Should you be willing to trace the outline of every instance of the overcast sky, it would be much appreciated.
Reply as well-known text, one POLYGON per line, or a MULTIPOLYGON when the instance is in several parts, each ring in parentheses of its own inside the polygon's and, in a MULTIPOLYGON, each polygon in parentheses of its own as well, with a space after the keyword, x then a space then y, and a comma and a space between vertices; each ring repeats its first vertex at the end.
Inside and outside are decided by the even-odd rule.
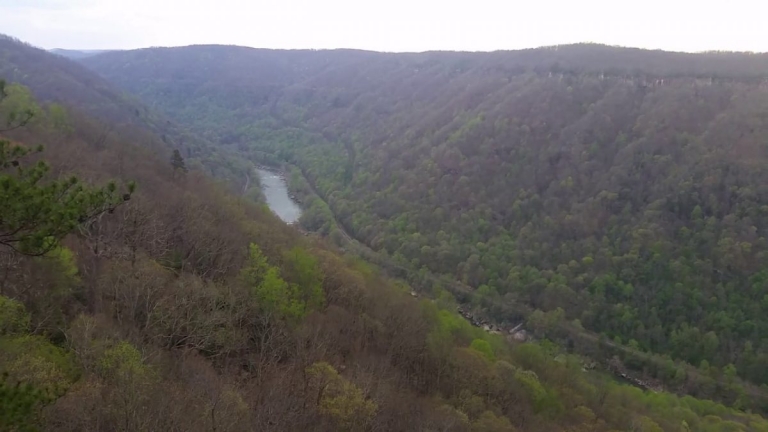
POLYGON ((385 51, 474 50, 514 49, 579 42, 590 42, 681 51, 719 50, 768 51, 768 2, 761 0, 702 1, 674 0, 614 1, 600 0, 390 0, 382 1, 346 0, 44 0, 0 0, 0 31, 43 48, 100 49, 126 49, 153 46, 172 46, 207 43, 240 45, 269 48, 356 48, 385 51))

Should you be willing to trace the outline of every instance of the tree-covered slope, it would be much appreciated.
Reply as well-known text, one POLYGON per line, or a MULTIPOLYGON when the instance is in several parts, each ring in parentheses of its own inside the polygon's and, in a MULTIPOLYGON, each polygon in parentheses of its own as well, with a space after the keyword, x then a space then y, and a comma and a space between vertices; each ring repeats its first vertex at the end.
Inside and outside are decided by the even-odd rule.
MULTIPOLYGON (((666 354, 700 367, 702 373, 719 377, 726 369, 759 384, 768 384, 767 300, 768 157, 768 55, 725 53, 686 54, 588 45, 577 45, 511 52, 392 54, 348 51, 268 51, 243 48, 206 46, 107 53, 83 60, 87 66, 213 140, 234 147, 254 161, 274 156, 298 164, 350 234, 408 265, 450 275, 478 289, 478 304, 526 303, 544 311, 565 310, 564 319, 640 350, 666 354)), ((304 220, 314 228, 324 224, 309 212, 304 220)))
POLYGON ((215 176, 233 181, 243 181, 245 172, 250 168, 250 164, 244 164, 225 149, 219 148, 153 109, 73 60, 36 48, 14 39, 0 34, 0 76, 9 81, 22 84, 30 88, 38 99, 44 101, 62 103, 85 114, 108 124, 101 139, 111 139, 113 135, 131 134, 159 153, 170 155, 173 148, 180 150, 192 165, 203 164, 207 171, 215 176))
POLYGON ((341 256, 321 238, 303 236, 260 207, 227 192, 198 170, 181 170, 180 155, 157 157, 151 141, 135 139, 147 131, 122 129, 107 140, 99 138, 114 125, 85 116, 79 110, 37 102, 24 87, 8 85, 0 98, 0 193, 0 240, 30 233, 33 246, 46 245, 46 253, 0 243, 0 430, 100 431, 182 430, 187 431, 380 431, 591 431, 636 430, 766 431, 768 426, 763 418, 708 401, 640 390, 614 381, 609 375, 583 370, 584 360, 547 343, 510 344, 503 338, 472 326, 458 315, 448 295, 435 301, 412 298, 408 285, 382 277, 376 269, 352 256, 341 256), (118 185, 138 184, 131 195, 114 202, 110 178, 118 185), (41 153, 27 153, 39 144, 45 147, 41 153))

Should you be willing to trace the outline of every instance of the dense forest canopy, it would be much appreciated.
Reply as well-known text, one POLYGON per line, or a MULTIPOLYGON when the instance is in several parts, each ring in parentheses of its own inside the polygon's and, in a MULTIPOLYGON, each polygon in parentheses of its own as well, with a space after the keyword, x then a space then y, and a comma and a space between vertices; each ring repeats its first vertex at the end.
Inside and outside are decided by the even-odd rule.
POLYGON ((118 90, 115 86, 96 74, 63 57, 32 47, 14 39, 0 34, 0 77, 10 82, 16 82, 33 88, 37 97, 43 101, 63 103, 82 113, 105 122, 101 139, 108 140, 113 135, 144 133, 139 139, 147 143, 147 147, 155 148, 158 154, 164 154, 172 149, 179 149, 191 163, 202 165, 205 170, 216 177, 236 181, 242 181, 244 174, 252 165, 197 135, 190 133, 157 111, 149 108, 134 97, 118 90))
MULTIPOLYGON (((396 431, 401 430, 474 432, 553 431, 768 431, 768 422, 750 410, 756 409, 731 369, 724 369, 728 390, 738 394, 725 406, 716 402, 635 388, 589 368, 589 361, 548 342, 513 343, 472 325, 456 313, 456 303, 446 291, 436 291, 436 300, 414 298, 405 282, 388 279, 375 266, 341 252, 321 237, 303 235, 245 197, 233 194, 206 174, 204 166, 186 164, 184 148, 167 144, 151 124, 101 117, 92 102, 101 94, 104 112, 124 113, 123 99, 108 86, 98 89, 82 83, 84 94, 69 99, 68 83, 90 73, 76 64, 9 39, 1 45, 0 69, 24 78, 27 89, 10 76, 0 106, 0 196, 14 207, 0 210, 0 236, 24 227, 49 248, 30 255, 0 242, 0 430, 103 431, 183 430, 188 431, 396 431), (54 216, 37 225, 38 208, 54 216), (50 88, 64 89, 56 99, 45 93, 50 88)), ((335 157, 355 155, 374 168, 374 149, 366 150, 361 141, 335 141, 334 133, 284 126, 265 117, 266 123, 243 132, 259 138, 233 141, 231 149, 254 159, 279 157, 300 163, 325 197, 337 190, 332 206, 355 199, 348 185, 361 180, 363 164, 333 177, 335 157)), ((157 115, 140 103, 132 101, 140 112, 157 115)), ((399 200, 394 188, 381 198, 399 200)), ((213 149, 201 148, 201 161, 208 157, 213 149)), ((294 120, 305 114, 290 112, 294 120)))
MULTIPOLYGON (((768 280, 766 231, 768 227, 768 55, 740 53, 686 54, 581 44, 510 52, 391 54, 357 51, 276 51, 224 46, 196 46, 107 53, 85 59, 83 64, 211 140, 230 147, 253 160, 288 161, 298 166, 341 224, 353 237, 407 265, 456 278, 477 290, 478 304, 524 303, 544 312, 565 311, 561 318, 639 351, 670 355, 718 378, 727 370, 759 385, 768 384, 768 280)), ((309 211, 304 220, 321 229, 324 223, 309 211)))

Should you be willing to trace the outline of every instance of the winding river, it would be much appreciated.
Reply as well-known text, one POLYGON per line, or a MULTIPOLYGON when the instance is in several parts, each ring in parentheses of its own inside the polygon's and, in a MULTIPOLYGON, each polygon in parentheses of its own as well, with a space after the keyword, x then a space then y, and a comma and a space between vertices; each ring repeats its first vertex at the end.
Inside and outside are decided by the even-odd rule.
POLYGON ((289 196, 286 180, 277 172, 259 168, 256 171, 259 177, 263 194, 269 207, 280 219, 289 224, 296 223, 301 215, 301 209, 297 203, 289 196))

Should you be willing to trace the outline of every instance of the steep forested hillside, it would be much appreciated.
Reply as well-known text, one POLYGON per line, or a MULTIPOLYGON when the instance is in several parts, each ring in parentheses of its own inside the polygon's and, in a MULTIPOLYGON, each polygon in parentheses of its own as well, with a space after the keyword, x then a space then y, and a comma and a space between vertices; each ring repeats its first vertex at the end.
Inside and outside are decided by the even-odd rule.
POLYGON ((164 154, 174 149, 179 149, 193 166, 202 163, 208 171, 217 177, 240 181, 251 165, 243 162, 225 149, 219 148, 198 135, 192 134, 156 111, 149 108, 135 98, 126 94, 93 72, 70 60, 30 46, 12 38, 0 34, 0 76, 9 81, 20 83, 31 88, 40 100, 63 103, 87 115, 106 122, 101 139, 110 139, 114 135, 128 133, 164 154), (135 136, 142 130, 143 136, 135 136))
MULTIPOLYGON (((299 431, 589 431, 634 430, 767 431, 768 425, 761 417, 702 400, 640 390, 612 380, 608 375, 583 371, 584 361, 548 343, 511 344, 462 320, 447 294, 435 301, 414 299, 405 284, 386 279, 373 267, 351 256, 342 256, 320 238, 306 237, 277 220, 265 209, 230 194, 197 169, 185 170, 179 160, 158 152, 152 133, 140 125, 123 127, 82 114, 87 108, 40 103, 23 86, 2 84, 0 90, 0 430, 105 431, 299 431)), ((65 86, 64 71, 50 68, 51 86, 65 86)), ((57 64, 30 47, 17 46, 13 50, 57 64)), ((16 66, 16 72, 36 83, 33 71, 16 66)))
MULTIPOLYGON (((84 64, 212 140, 235 148, 253 160, 288 161, 297 165, 351 235, 408 266, 448 274, 476 288, 475 305, 508 320, 499 304, 527 304, 546 313, 536 313, 528 324, 546 334, 553 320, 577 328, 583 327, 638 352, 663 353, 696 366, 698 375, 720 380, 735 374, 761 385, 768 384, 768 242, 768 55, 725 53, 683 54, 589 45, 577 45, 514 52, 391 54, 350 51, 270 51, 234 47, 206 46, 107 53, 84 60, 84 64)), ((675 388, 686 388, 687 376, 673 370, 651 372, 675 388)), ((327 216, 317 210, 304 215, 305 226, 328 230, 327 216)))

